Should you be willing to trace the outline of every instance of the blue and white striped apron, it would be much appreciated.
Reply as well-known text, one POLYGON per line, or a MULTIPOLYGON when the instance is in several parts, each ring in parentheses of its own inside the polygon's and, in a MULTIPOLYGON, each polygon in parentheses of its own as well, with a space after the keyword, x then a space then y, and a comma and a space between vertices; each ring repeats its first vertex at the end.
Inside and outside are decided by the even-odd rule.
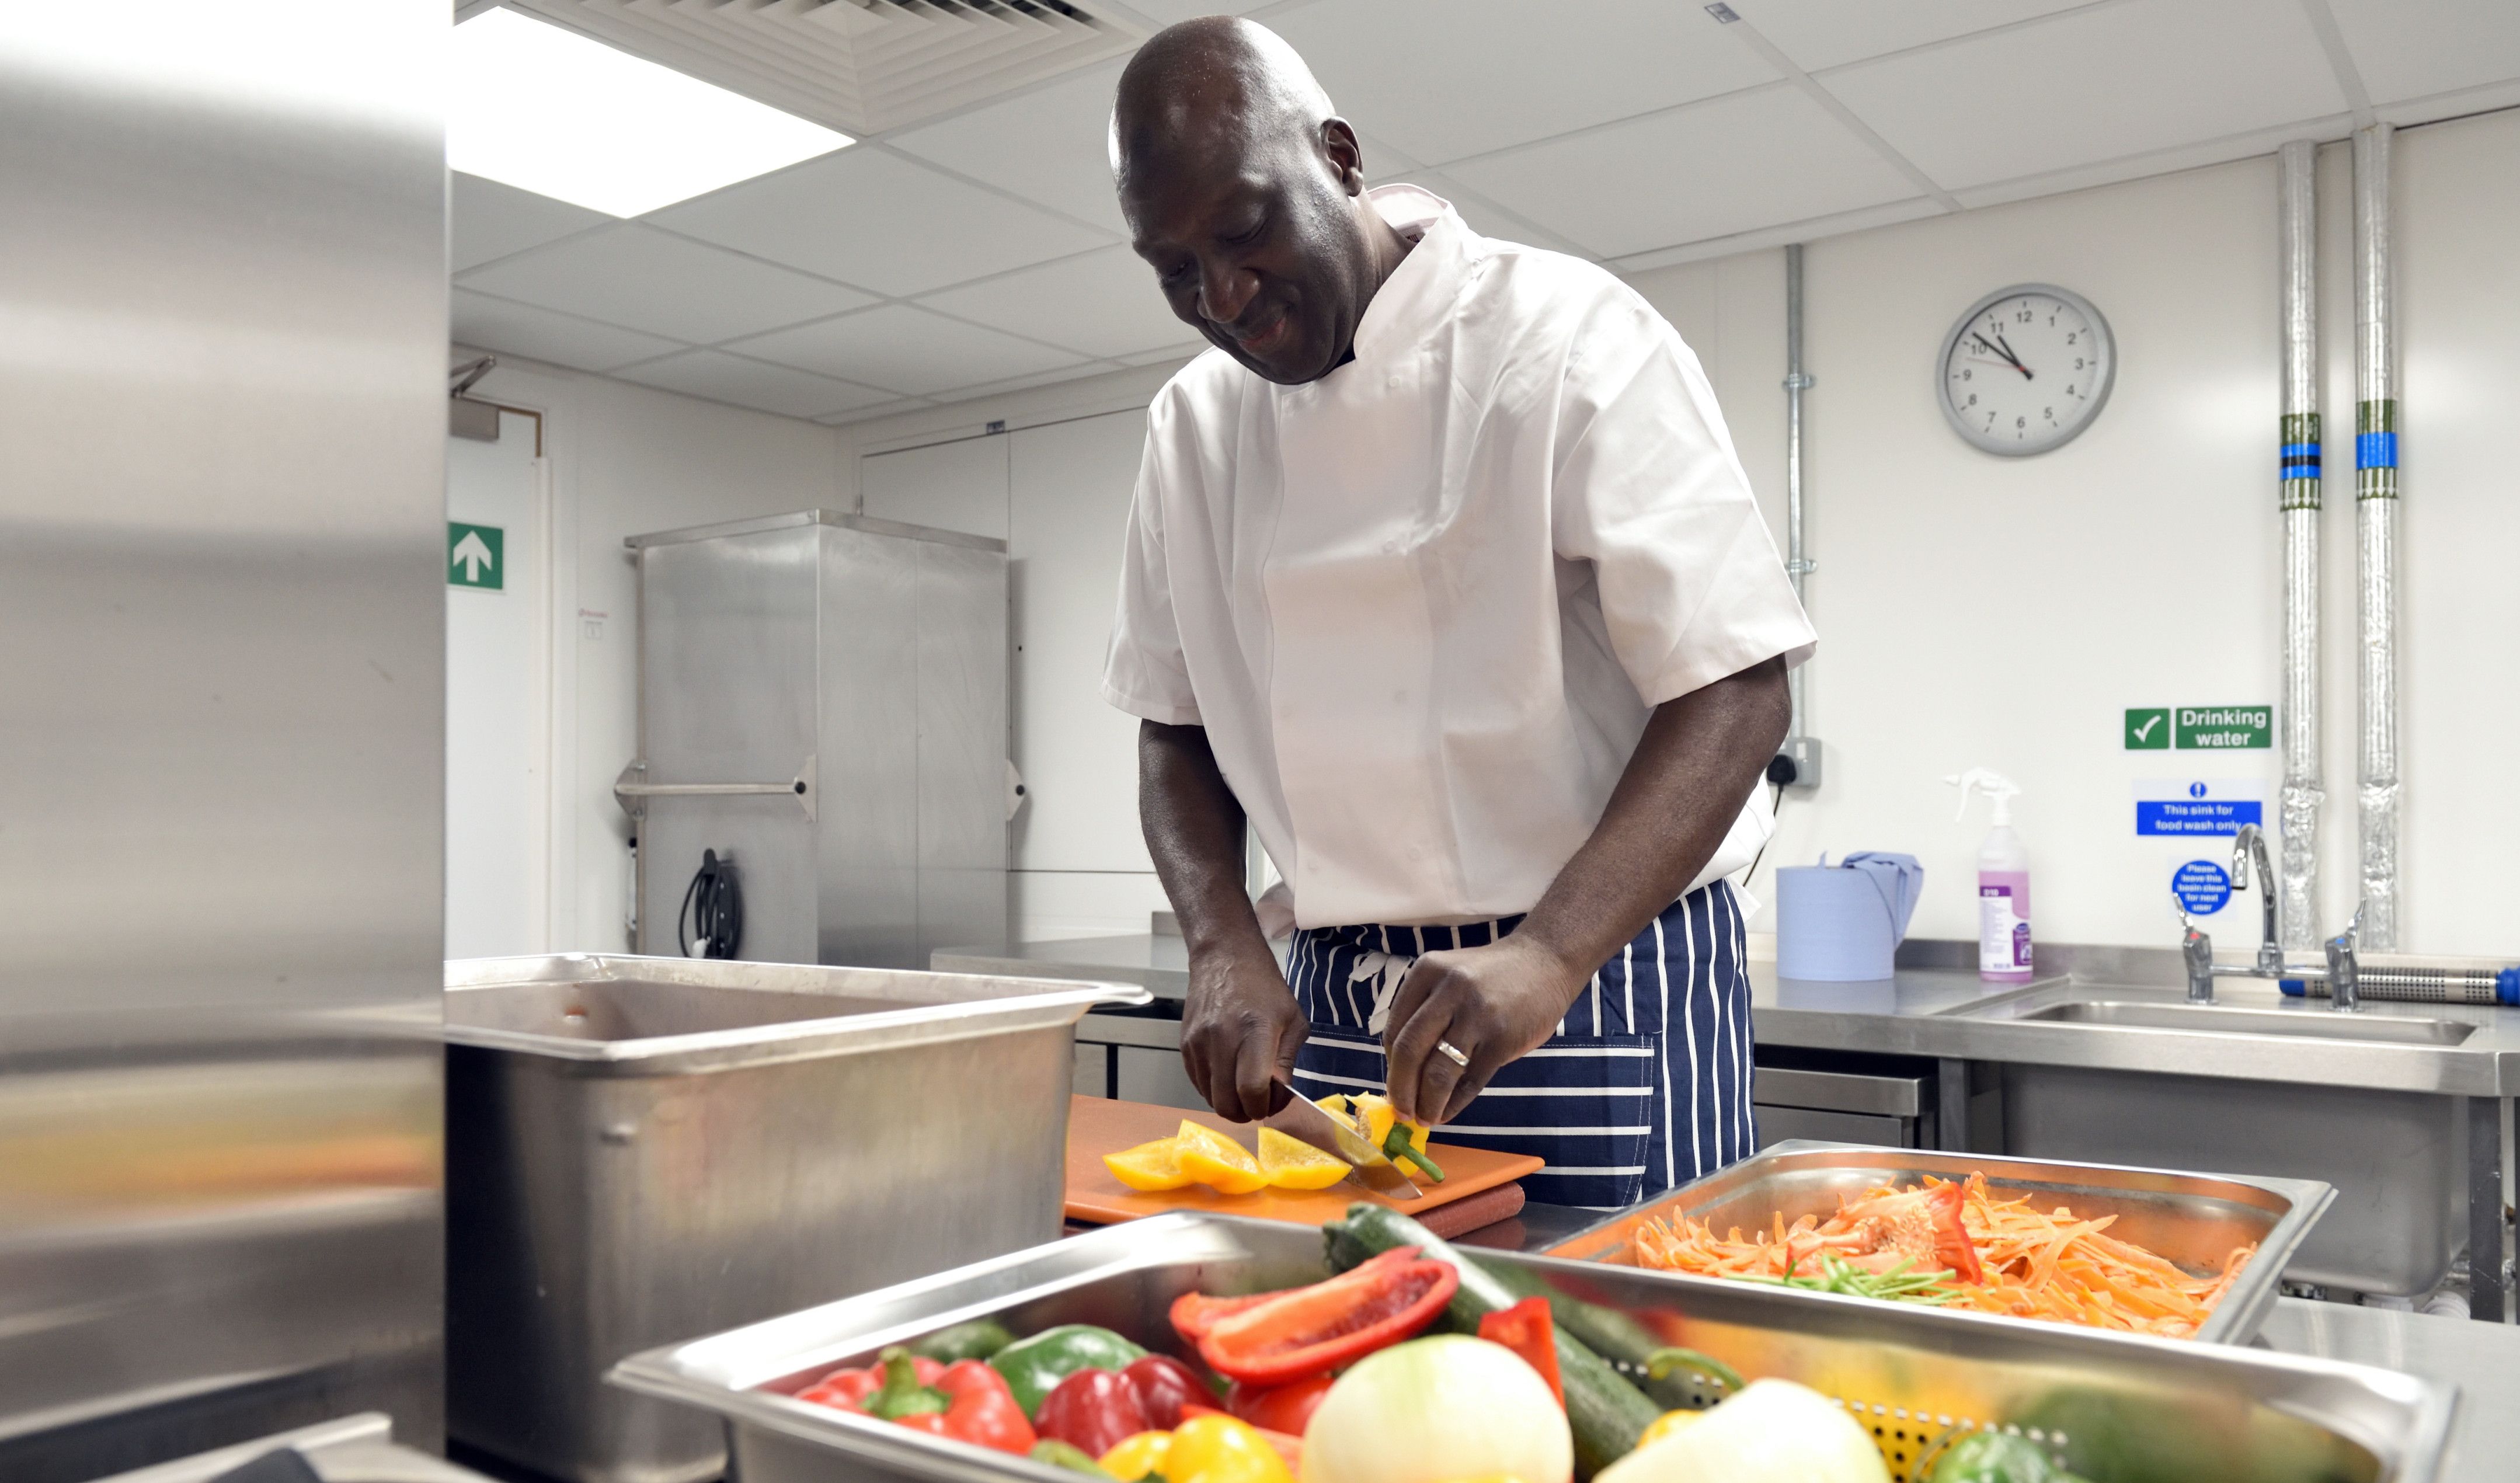
MULTIPOLYGON (((1742 918, 1728 881, 1720 879, 1675 902, 1593 977, 1550 1041, 1497 1073, 1483 1093, 1437 1135, 1442 1141, 1542 1157, 1545 1167, 1522 1182, 1533 1202, 1616 1209, 1715 1171, 1753 1152, 1750 997, 1742 918)), ((1421 953, 1492 944, 1523 920, 1514 916, 1458 926, 1349 926, 1299 930, 1289 948, 1285 975, 1313 1028, 1293 1072, 1299 1089, 1311 1097, 1386 1089, 1385 1059, 1374 1010, 1387 1005, 1411 963, 1421 953)))

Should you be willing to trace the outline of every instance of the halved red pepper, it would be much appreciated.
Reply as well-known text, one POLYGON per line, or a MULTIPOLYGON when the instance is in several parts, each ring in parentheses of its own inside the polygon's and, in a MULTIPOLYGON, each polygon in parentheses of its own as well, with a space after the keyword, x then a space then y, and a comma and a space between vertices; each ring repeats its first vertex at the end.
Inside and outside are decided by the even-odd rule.
POLYGON ((1183 1362, 1166 1355, 1147 1355, 1129 1364, 1120 1372, 1134 1387, 1150 1428, 1169 1431, 1179 1425, 1185 1404, 1212 1405, 1214 1397, 1204 1381, 1183 1362))
POLYGON ((1263 1430, 1302 1436, 1312 1416, 1334 1382, 1334 1375, 1325 1373, 1273 1386, 1259 1386, 1238 1381, 1230 1389, 1225 1399, 1226 1412, 1263 1430))
POLYGON ((1186 1297, 1174 1306, 1174 1323, 1213 1370, 1231 1379, 1259 1385, 1276 1384, 1328 1371, 1418 1333, 1442 1313, 1459 1286, 1460 1273, 1450 1262, 1425 1259, 1415 1246, 1391 1249, 1327 1281, 1248 1299, 1224 1299, 1230 1307, 1195 1304, 1186 1297))
POLYGON ((1139 1390, 1122 1371, 1088 1368, 1069 1374, 1045 1397, 1034 1419, 1040 1436, 1068 1443, 1097 1459, 1130 1436, 1156 1428, 1144 1407, 1139 1390))
POLYGON ((1535 1295, 1480 1317, 1477 1336, 1500 1344, 1521 1357, 1546 1380, 1562 1411, 1566 1405, 1554 1336, 1555 1326, 1548 1298, 1535 1295))
POLYGON ((880 1368, 838 1371, 798 1393, 796 1398, 871 1416, 922 1432, 1018 1455, 1029 1453, 1038 1438, 1002 1375, 983 1362, 969 1359, 947 1366, 896 1347, 882 1353, 880 1368))

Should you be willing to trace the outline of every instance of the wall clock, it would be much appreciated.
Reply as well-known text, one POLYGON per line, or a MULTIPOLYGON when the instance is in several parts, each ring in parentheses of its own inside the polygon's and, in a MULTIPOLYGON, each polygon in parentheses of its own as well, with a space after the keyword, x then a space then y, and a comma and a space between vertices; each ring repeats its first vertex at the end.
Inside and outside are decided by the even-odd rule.
POLYGON ((2051 451, 2074 438, 2096 419, 2112 388, 2116 360, 2113 337, 2102 315, 2082 296, 2050 285, 2018 285, 1985 296, 1962 315, 1945 338, 1937 369, 1940 405, 1952 427, 1972 446, 1999 456, 2021 457, 2051 451))

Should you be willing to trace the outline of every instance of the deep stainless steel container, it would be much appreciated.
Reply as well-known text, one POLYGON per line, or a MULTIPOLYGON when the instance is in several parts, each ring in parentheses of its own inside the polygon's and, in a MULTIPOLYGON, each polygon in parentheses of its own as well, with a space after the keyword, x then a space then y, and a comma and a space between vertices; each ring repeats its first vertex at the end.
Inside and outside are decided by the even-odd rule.
MULTIPOLYGON (((1933 1177, 1954 1182, 1980 1172, 1998 1194, 2036 1194, 2043 1209, 2063 1203, 2084 1219, 2116 1216, 2108 1235, 2145 1247, 2177 1264, 2198 1272, 2217 1271, 2233 1248, 2253 1241, 2259 1249, 2194 1337, 2201 1342, 2247 1343, 2272 1309, 2287 1259, 2335 1197, 2331 1186, 2314 1181, 2192 1174, 2147 1169, 1791 1140, 1594 1226, 1550 1249, 1553 1257, 1626 1265, 1634 1233, 1648 1221, 1685 1215, 1719 1228, 1765 1229, 1778 1211, 1789 1225, 1808 1213, 1824 1219, 1868 1189, 1933 1177)), ((1649 1271, 1652 1279, 1697 1285, 1740 1285, 1724 1280, 1649 1271)))
POLYGON ((604 1387, 604 1371, 623 1355, 1023 1247, 1058 1235, 1074 1022, 1094 1004, 1146 1002, 1136 986, 608 955, 457 961, 446 966, 449 1433, 497 1456, 582 1483, 686 1483, 723 1467, 723 1434, 709 1417, 604 1387))
MULTIPOLYGON (((1595 1305, 1596 1317, 1716 1356, 1752 1377, 1795 1378, 1835 1398, 1867 1423, 1902 1483, 1946 1435, 1974 1426, 2017 1428, 2090 1477, 2279 1483, 2428 1483, 2439 1474, 2456 1393, 2452 1387, 2378 1369, 1736 1283, 1677 1284, 1636 1270, 1479 1251, 1478 1261, 1526 1268, 1555 1290, 1557 1303, 1595 1305)), ((1182 1352, 1162 1315, 1180 1293, 1260 1290, 1323 1277, 1322 1237, 1309 1228, 1233 1217, 1185 1213, 1143 1220, 631 1359, 612 1371, 617 1384, 725 1417, 742 1483, 814 1483, 880 1475, 978 1483, 999 1479, 1073 1480, 1073 1475, 790 1398, 815 1376, 967 1317, 998 1316, 1018 1333, 1068 1321, 1108 1325, 1158 1350, 1182 1352)), ((1680 1404, 1712 1404, 1702 1391, 1680 1404)))

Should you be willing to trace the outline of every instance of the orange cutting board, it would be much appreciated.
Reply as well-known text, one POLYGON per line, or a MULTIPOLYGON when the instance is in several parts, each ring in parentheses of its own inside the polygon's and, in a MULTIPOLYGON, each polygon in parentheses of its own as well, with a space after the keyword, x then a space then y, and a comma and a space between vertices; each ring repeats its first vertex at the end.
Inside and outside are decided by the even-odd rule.
POLYGON ((1247 1150, 1256 1147, 1256 1127, 1233 1124, 1211 1113, 1077 1095, 1072 1097, 1067 1142, 1065 1210, 1069 1220, 1105 1225, 1179 1210, 1212 1211, 1318 1226, 1340 1217, 1357 1199, 1372 1200, 1416 1215, 1510 1183, 1541 1169, 1541 1158, 1433 1143, 1428 1151, 1448 1176, 1440 1185, 1419 1175, 1416 1180, 1425 1195, 1417 1201, 1385 1199, 1350 1180, 1317 1191, 1266 1190, 1238 1195, 1223 1195, 1201 1185, 1161 1192, 1140 1192, 1120 1184, 1102 1161, 1102 1155, 1173 1135, 1186 1118, 1228 1134, 1247 1150))

